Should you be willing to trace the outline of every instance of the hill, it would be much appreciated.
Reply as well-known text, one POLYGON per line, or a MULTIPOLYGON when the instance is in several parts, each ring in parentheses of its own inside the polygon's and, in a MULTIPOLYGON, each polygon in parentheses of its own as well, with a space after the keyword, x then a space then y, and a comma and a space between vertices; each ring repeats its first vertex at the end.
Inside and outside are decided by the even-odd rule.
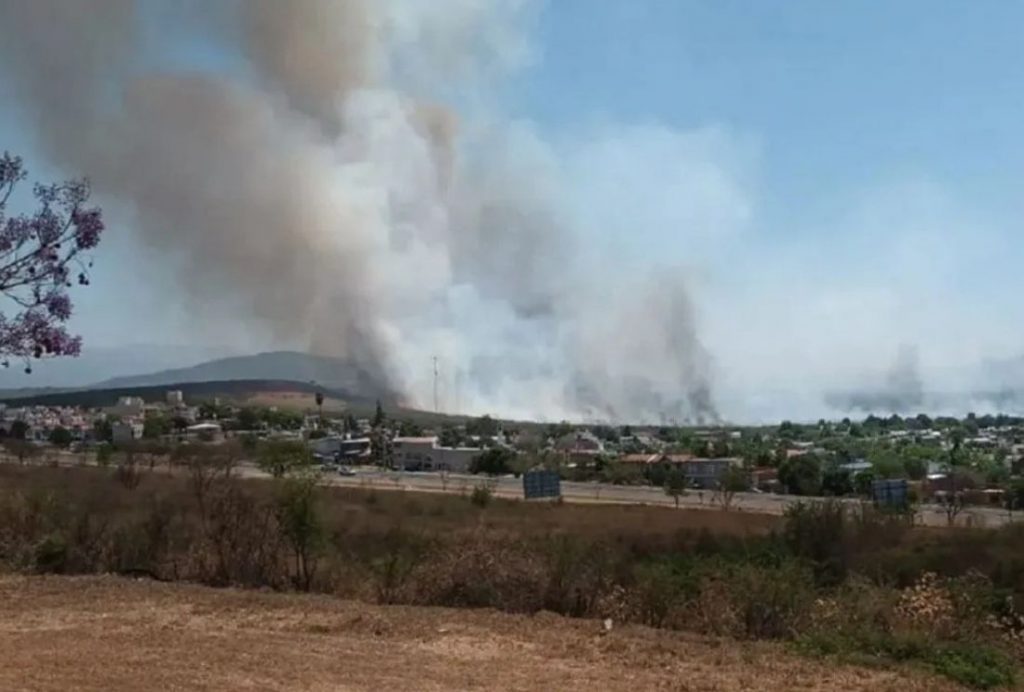
POLYGON ((367 371, 343 359, 289 351, 278 351, 251 355, 220 358, 189 367, 169 369, 147 374, 111 378, 93 385, 91 389, 111 389, 164 386, 189 382, 222 382, 234 380, 271 380, 314 383, 323 388, 342 391, 366 399, 393 398, 383 385, 367 371))
POLYGON ((170 383, 163 385, 72 390, 38 393, 26 396, 19 395, 2 397, 3 403, 12 406, 77 406, 85 408, 97 408, 114 405, 120 397, 139 397, 148 402, 163 401, 167 390, 181 390, 187 402, 219 397, 239 401, 245 401, 255 397, 278 393, 313 395, 320 390, 329 398, 369 406, 368 401, 350 393, 317 386, 311 383, 282 380, 228 380, 219 381, 170 383))
POLYGON ((121 376, 146 374, 193 365, 234 354, 226 348, 195 345, 151 344, 135 344, 120 346, 97 346, 87 343, 80 356, 37 360, 31 363, 31 373, 26 373, 22 363, 14 361, 9 368, 0 368, 0 390, 22 390, 26 396, 33 393, 43 393, 42 389, 49 389, 53 391, 92 386, 98 382, 121 376))

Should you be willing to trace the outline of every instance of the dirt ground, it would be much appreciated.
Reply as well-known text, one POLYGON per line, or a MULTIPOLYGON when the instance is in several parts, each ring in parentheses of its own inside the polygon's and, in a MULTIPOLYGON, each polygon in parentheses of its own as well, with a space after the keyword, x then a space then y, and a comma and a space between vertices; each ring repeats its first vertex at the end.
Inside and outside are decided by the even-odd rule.
POLYGON ((262 690, 585 690, 589 692, 627 690, 916 690, 952 689, 941 681, 914 672, 865 669, 802 659, 775 645, 736 643, 634 627, 614 628, 606 635, 600 622, 571 620, 552 615, 518 616, 481 611, 375 606, 329 598, 227 590, 107 577, 0 577, 0 690, 262 690))

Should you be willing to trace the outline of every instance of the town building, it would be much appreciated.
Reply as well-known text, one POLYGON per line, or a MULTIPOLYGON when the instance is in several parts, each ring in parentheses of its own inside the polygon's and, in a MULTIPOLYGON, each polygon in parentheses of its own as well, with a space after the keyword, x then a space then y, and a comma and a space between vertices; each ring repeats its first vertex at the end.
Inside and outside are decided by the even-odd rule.
POLYGON ((144 415, 145 411, 145 403, 143 399, 139 397, 125 396, 119 398, 116 404, 108 409, 109 413, 123 418, 140 417, 144 415))
POLYGON ((393 454, 396 468, 411 471, 431 471, 444 470, 458 472, 467 472, 470 468, 472 461, 483 453, 484 449, 473 447, 441 447, 436 436, 428 437, 396 437, 393 442, 393 454))
POLYGON ((144 426, 141 422, 125 421, 117 421, 112 424, 111 429, 111 439, 114 445, 128 444, 134 441, 142 438, 144 426))

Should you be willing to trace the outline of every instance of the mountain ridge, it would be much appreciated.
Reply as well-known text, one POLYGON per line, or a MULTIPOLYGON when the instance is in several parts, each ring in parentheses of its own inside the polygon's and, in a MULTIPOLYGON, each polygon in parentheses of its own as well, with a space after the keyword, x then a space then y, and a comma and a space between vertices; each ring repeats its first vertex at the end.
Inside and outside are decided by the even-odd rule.
POLYGON ((0 390, 0 400, 20 400, 91 391, 137 390, 193 384, 250 381, 292 382, 327 390, 352 401, 396 400, 395 394, 376 380, 363 369, 343 359, 294 351, 271 351, 248 355, 220 357, 189 366, 170 368, 147 373, 111 377, 87 385, 24 387, 0 390))
POLYGON ((352 398, 371 399, 391 399, 395 396, 362 368, 340 358, 289 351, 271 351, 249 355, 229 356, 203 362, 193 366, 168 369, 146 374, 115 377, 91 385, 89 389, 116 389, 159 386, 191 382, 247 380, 267 380, 305 382, 336 391, 344 392, 352 398))

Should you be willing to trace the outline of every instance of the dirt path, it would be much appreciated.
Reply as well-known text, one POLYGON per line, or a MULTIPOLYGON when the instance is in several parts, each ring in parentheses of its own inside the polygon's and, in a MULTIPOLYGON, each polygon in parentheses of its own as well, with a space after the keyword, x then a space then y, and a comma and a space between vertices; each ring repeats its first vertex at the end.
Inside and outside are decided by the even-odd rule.
POLYGON ((0 690, 93 690, 106 692, 152 690, 565 690, 640 692, 646 690, 951 690, 944 682, 912 673, 855 668, 804 660, 774 645, 740 644, 641 628, 621 627, 604 636, 598 622, 570 620, 551 615, 513 616, 493 612, 375 606, 334 599, 227 590, 111 578, 0 577, 0 690))

